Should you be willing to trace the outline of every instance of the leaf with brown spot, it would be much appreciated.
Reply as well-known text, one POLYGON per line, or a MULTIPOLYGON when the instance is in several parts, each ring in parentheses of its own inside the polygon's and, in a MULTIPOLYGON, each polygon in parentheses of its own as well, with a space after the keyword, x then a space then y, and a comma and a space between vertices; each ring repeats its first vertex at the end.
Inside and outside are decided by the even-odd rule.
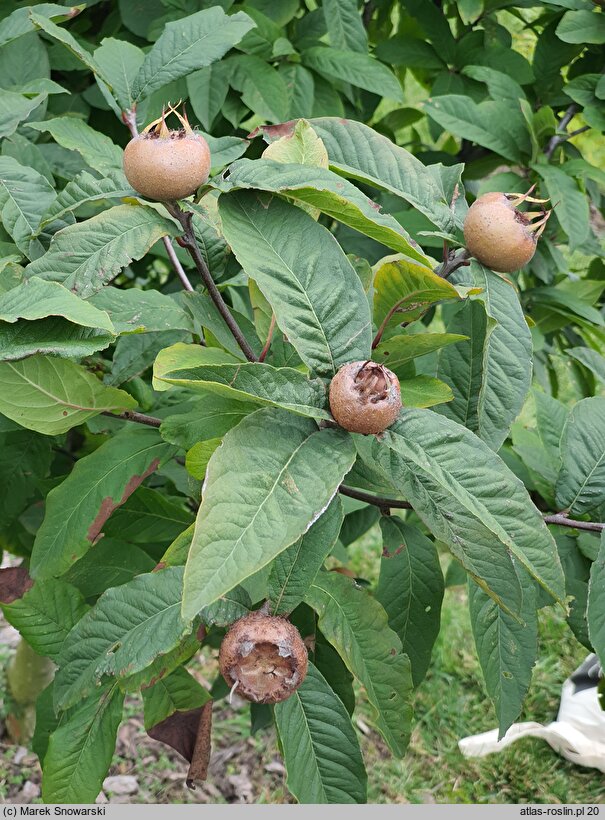
POLYGON ((33 586, 33 582, 26 568, 22 566, 0 569, 0 604, 9 604, 19 599, 33 586))
POLYGON ((113 511, 127 500, 132 493, 152 471, 174 455, 176 448, 162 441, 157 430, 148 428, 134 429, 130 427, 103 444, 91 454, 79 460, 68 477, 48 494, 45 517, 35 539, 31 562, 31 573, 34 578, 46 578, 63 574, 73 563, 84 555, 101 533, 103 526, 113 511))

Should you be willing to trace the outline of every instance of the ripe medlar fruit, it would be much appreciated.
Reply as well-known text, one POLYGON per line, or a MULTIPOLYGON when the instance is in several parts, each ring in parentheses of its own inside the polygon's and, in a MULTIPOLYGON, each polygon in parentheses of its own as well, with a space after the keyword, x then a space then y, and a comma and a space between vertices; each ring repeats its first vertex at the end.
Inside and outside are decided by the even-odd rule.
POLYGON ((332 379, 329 390, 329 401, 332 414, 339 425, 348 431, 365 434, 374 434, 382 432, 396 420, 402 406, 399 382, 397 376, 383 365, 370 361, 356 361, 343 366, 332 379))
POLYGON ((292 624, 282 617, 266 615, 259 611, 245 616, 235 622, 225 636, 220 647, 219 658, 220 670, 227 684, 243 698, 258 703, 273 704, 287 699, 300 685, 306 677, 308 664, 307 650, 298 631, 292 624))
POLYGON ((515 207, 525 201, 544 203, 549 200, 539 200, 529 196, 533 188, 526 195, 495 192, 487 193, 478 198, 470 207, 464 222, 464 237, 467 250, 480 262, 495 271, 508 273, 516 271, 528 263, 534 255, 538 240, 552 211, 543 210, 526 214, 515 207), (531 220, 538 216, 542 217, 536 223, 531 220))
POLYGON ((181 199, 192 194, 208 179, 211 161, 209 146, 202 135, 192 130, 186 117, 171 109, 180 120, 183 128, 176 130, 169 130, 165 121, 166 112, 157 120, 151 123, 142 133, 131 140, 124 151, 123 164, 124 172, 131 186, 142 195, 154 200, 165 201, 181 199))

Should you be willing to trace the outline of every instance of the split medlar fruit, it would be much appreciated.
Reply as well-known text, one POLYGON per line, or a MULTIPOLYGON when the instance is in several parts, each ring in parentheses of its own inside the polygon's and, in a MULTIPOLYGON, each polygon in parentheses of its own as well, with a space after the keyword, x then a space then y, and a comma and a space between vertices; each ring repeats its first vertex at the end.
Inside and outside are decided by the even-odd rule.
POLYGON ((396 375, 383 365, 370 361, 356 361, 343 366, 332 379, 329 390, 330 409, 334 418, 340 426, 349 431, 364 434, 374 434, 382 432, 397 419, 402 406, 399 381, 396 375))
POLYGON ((203 136, 192 129, 186 117, 171 108, 167 113, 175 113, 183 127, 177 130, 169 130, 165 121, 166 113, 146 127, 144 131, 129 142, 124 152, 123 163, 124 172, 131 186, 143 196, 159 201, 179 200, 192 194, 208 179, 211 161, 209 146, 203 136))
POLYGON ((297 629, 283 617, 265 615, 261 612, 254 612, 236 621, 228 631, 220 647, 219 658, 220 670, 227 684, 243 698, 258 703, 273 704, 287 699, 301 684, 307 675, 308 659, 307 650, 297 629))
POLYGON ((544 209, 535 212, 525 213, 518 210, 517 206, 525 201, 543 203, 549 201, 536 199, 530 196, 533 187, 525 194, 491 192, 479 197, 470 207, 464 222, 464 237, 467 250, 480 262, 495 271, 510 273, 518 270, 529 262, 535 253, 537 242, 552 212, 544 209), (531 221, 536 217, 541 217, 536 223, 531 221))

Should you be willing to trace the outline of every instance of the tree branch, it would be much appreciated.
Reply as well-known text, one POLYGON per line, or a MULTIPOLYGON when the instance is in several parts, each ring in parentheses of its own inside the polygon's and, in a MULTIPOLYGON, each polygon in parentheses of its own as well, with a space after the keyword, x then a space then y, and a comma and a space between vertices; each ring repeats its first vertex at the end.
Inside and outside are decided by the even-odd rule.
MULTIPOLYGON (((545 156, 549 159, 551 158, 556 148, 562 143, 571 137, 574 134, 561 133, 553 135, 544 149, 545 156)), ((557 126, 557 131, 564 132, 572 118, 578 110, 578 104, 572 103, 566 110, 565 114, 562 117, 557 126)))
POLYGON ((109 411, 104 411, 100 414, 110 418, 135 422, 156 428, 160 427, 162 420, 159 418, 132 411, 128 411, 118 414, 113 413, 109 411))
POLYGON ((183 229, 182 246, 186 248, 193 260, 198 271, 211 298, 229 329, 248 360, 254 362, 258 359, 232 315, 220 292, 215 284, 197 243, 192 225, 193 212, 183 211, 176 202, 164 203, 169 212, 179 221, 183 229))
POLYGON ((343 484, 339 486, 339 492, 344 495, 357 500, 372 504, 380 508, 384 513, 392 508, 405 509, 412 509, 412 505, 409 502, 396 499, 382 497, 367 493, 347 486, 343 484))
POLYGON ((451 249, 447 254, 447 256, 443 263, 435 269, 435 273, 442 278, 448 278, 454 271, 463 266, 467 266, 470 264, 471 254, 466 248, 463 248, 461 253, 456 256, 456 253, 455 249, 451 249))
POLYGON ((261 353, 258 359, 259 362, 264 362, 270 348, 276 323, 275 315, 273 312, 271 319, 269 328, 265 344, 261 353))
POLYGON ((597 532, 601 532, 605 531, 605 523, 579 521, 568 518, 564 513, 556 513, 552 514, 544 515, 544 521, 548 524, 552 524, 590 531, 597 532))

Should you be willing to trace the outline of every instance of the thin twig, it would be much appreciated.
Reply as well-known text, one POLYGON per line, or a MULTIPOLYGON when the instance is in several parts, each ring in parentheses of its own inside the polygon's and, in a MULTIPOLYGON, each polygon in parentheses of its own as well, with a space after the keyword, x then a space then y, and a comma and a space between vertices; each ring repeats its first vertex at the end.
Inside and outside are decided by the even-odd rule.
POLYGON ((183 211, 176 202, 165 203, 166 208, 180 223, 184 232, 181 241, 182 246, 186 248, 193 260, 207 290, 211 298, 229 329, 248 360, 254 362, 258 359, 230 311, 212 277, 197 243, 192 224, 193 212, 183 211))
POLYGON ((570 121, 578 110, 578 105, 573 103, 566 109, 565 113, 557 125, 557 131, 563 133, 558 133, 551 137, 544 150, 545 156, 550 159, 558 145, 569 139, 571 135, 564 133, 570 121))
POLYGON ((162 422, 160 418, 132 411, 128 411, 118 414, 113 413, 109 411, 104 411, 100 414, 111 418, 135 422, 156 428, 159 428, 162 422))
POLYGON ((378 507, 383 511, 387 511, 392 508, 405 509, 412 509, 412 505, 409 502, 396 499, 382 497, 367 493, 347 486, 343 484, 339 488, 339 492, 344 495, 357 500, 372 504, 378 507))
POLYGON ((568 518, 564 513, 557 513, 553 514, 544 515, 544 521, 548 524, 552 524, 569 527, 577 529, 599 532, 605 531, 605 523, 580 521, 568 518))
POLYGON ((466 248, 463 248, 461 253, 456 256, 456 252, 455 249, 451 249, 446 260, 439 266, 435 269, 435 273, 442 278, 448 278, 454 271, 463 266, 467 266, 470 264, 471 254, 466 248))
POLYGON ((138 130, 136 120, 136 107, 132 106, 134 107, 126 111, 122 111, 122 120, 127 127, 128 127, 132 137, 138 136, 138 130))
POLYGON ((267 354, 270 348, 276 323, 275 315, 273 312, 271 319, 267 337, 265 344, 258 359, 259 362, 264 362, 267 354))
POLYGON ((173 266, 183 285, 184 289, 190 292, 195 291, 185 272, 176 254, 175 250, 169 237, 165 235, 162 239, 164 244, 169 258, 173 266))

